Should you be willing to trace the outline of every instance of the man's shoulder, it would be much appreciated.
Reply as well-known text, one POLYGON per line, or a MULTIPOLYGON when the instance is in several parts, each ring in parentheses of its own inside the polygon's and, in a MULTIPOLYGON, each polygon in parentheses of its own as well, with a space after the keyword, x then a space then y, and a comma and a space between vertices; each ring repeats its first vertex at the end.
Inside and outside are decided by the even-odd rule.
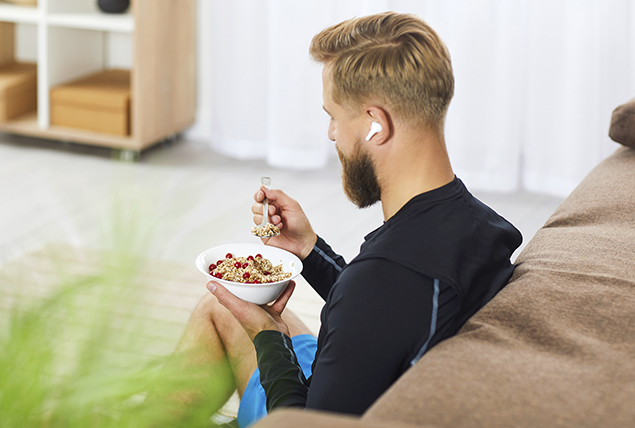
POLYGON ((412 292, 428 285, 432 286, 434 279, 416 270, 411 269, 395 260, 382 257, 365 257, 353 259, 346 267, 339 278, 333 290, 333 296, 337 301, 341 298, 354 299, 372 294, 376 297, 381 296, 386 300, 399 299, 412 295, 412 292))
POLYGON ((511 224, 469 193, 460 182, 453 192, 438 194, 432 201, 425 195, 411 200, 405 210, 398 213, 400 217, 388 221, 367 239, 355 261, 374 260, 382 259, 391 261, 426 276, 439 279, 455 287, 459 295, 463 295, 474 281, 472 275, 485 268, 508 270, 511 254, 520 244, 521 239, 520 234, 511 224), (473 266, 477 272, 467 272, 468 266, 473 266))

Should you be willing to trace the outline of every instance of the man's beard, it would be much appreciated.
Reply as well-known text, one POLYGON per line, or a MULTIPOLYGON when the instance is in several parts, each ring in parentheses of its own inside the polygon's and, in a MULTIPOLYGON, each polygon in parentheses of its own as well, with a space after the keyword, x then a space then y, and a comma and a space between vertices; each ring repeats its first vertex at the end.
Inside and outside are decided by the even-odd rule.
POLYGON ((342 182, 345 194, 358 208, 366 208, 371 206, 380 200, 381 196, 381 191, 376 173, 374 164, 368 152, 362 151, 358 142, 354 154, 348 158, 335 146, 342 165, 342 182))

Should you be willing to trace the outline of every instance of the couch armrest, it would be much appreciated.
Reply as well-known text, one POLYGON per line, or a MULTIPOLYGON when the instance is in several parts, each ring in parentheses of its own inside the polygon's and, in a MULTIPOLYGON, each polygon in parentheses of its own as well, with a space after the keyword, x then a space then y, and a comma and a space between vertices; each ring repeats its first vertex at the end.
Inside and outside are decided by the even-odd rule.
POLYGON ((281 409, 275 411, 257 423, 253 428, 360 428, 436 428, 429 425, 417 426, 389 421, 370 421, 362 418, 330 413, 306 410, 281 409))
POLYGON ((635 148, 635 98, 626 103, 617 107, 612 114, 609 130, 609 137, 615 141, 623 145, 635 148))

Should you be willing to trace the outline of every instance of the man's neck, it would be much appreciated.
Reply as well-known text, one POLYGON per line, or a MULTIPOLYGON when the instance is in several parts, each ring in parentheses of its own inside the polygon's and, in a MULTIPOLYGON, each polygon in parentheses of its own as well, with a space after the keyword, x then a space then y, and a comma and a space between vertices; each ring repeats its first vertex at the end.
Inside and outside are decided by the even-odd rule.
POLYGON ((417 195, 439 188, 449 183, 455 178, 445 146, 443 138, 431 133, 425 133, 408 138, 404 138, 393 143, 381 164, 378 172, 381 188, 381 199, 385 222, 398 212, 405 204, 417 195))

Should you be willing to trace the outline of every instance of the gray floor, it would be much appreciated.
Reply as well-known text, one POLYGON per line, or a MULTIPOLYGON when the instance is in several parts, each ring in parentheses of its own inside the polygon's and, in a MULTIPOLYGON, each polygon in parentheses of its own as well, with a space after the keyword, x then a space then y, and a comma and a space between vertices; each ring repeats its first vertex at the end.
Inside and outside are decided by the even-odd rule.
MULTIPOLYGON (((341 190, 338 161, 334 159, 326 170, 305 172, 274 169, 259 161, 241 162, 216 154, 206 143, 183 141, 154 148, 144 153, 138 163, 125 163, 111 159, 111 150, 0 134, 0 200, 4 201, 0 210, 0 264, 53 243, 82 248, 103 249, 123 240, 149 259, 192 266, 199 252, 216 245, 234 242, 256 242, 250 233, 252 196, 259 186, 261 175, 272 177, 274 187, 281 188, 300 201, 317 232, 348 260, 354 256, 366 233, 381 225, 382 220, 380 206, 359 211, 346 199, 341 190)), ((560 203, 561 199, 522 192, 505 195, 473 193, 518 227, 524 235, 524 245, 560 203)), ((319 327, 320 298, 305 283, 301 283, 289 306, 316 332, 319 327)), ((201 291, 205 282, 201 275, 201 291)))

